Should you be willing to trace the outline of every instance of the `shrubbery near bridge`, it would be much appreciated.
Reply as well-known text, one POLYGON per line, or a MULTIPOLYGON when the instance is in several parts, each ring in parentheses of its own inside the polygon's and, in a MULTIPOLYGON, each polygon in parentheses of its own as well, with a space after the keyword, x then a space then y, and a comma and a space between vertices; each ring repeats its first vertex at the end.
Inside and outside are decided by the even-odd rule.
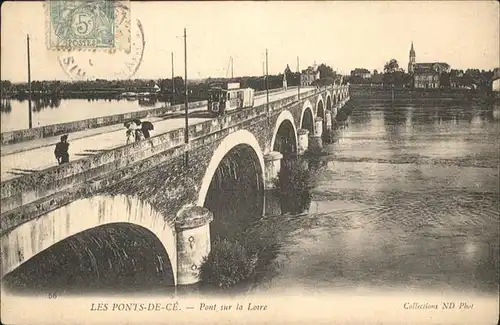
MULTIPOLYGON (((200 267, 199 277, 201 285, 217 289, 229 289, 233 291, 237 288, 246 290, 274 275, 279 269, 279 263, 275 259, 280 248, 280 244, 283 240, 279 239, 298 225, 294 224, 280 224, 279 229, 269 228, 273 223, 261 223, 256 220, 254 224, 242 232, 231 234, 229 238, 216 238, 212 244, 211 251, 204 259, 200 267)), ((294 214, 304 212, 309 206, 311 199, 310 186, 310 163, 313 157, 303 161, 291 160, 284 162, 278 177, 275 181, 282 201, 282 212, 294 214)))
POLYGON ((252 275, 255 269, 257 262, 257 255, 251 252, 246 245, 237 240, 229 240, 225 238, 222 239, 218 238, 212 245, 211 251, 209 255, 205 257, 200 268, 199 278, 202 284, 206 284, 214 286, 218 288, 227 288, 248 280, 252 275))

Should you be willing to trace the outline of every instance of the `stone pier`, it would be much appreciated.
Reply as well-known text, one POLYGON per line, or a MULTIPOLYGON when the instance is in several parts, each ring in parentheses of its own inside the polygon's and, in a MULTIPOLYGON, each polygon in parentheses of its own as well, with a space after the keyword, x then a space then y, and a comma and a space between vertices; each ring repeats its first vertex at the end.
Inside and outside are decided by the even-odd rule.
POLYGON ((298 133, 298 154, 301 155, 305 153, 308 149, 309 145, 309 130, 305 129, 300 129, 296 132, 298 133))
POLYGON ((209 254, 211 248, 209 223, 213 220, 213 213, 204 207, 194 206, 189 206, 180 210, 175 221, 175 226, 177 234, 177 285, 190 285, 199 282, 198 274, 203 258, 209 254))
POLYGON ((322 137, 323 133, 323 119, 320 117, 316 117, 315 120, 315 129, 313 135, 309 144, 309 148, 311 152, 318 152, 322 150, 323 146, 323 141, 322 137))
POLYGON ((326 131, 331 130, 332 128, 332 112, 330 110, 326 110, 325 113, 325 121, 326 131))
POLYGON ((334 133, 333 130, 332 115, 332 111, 328 110, 326 110, 325 115, 325 125, 326 129, 324 130, 323 139, 324 139, 326 143, 332 143, 333 141, 333 137, 334 133))
POLYGON ((281 167, 281 160, 283 156, 280 152, 272 151, 264 156, 265 172, 265 190, 273 189, 276 187, 274 182, 277 178, 281 167))

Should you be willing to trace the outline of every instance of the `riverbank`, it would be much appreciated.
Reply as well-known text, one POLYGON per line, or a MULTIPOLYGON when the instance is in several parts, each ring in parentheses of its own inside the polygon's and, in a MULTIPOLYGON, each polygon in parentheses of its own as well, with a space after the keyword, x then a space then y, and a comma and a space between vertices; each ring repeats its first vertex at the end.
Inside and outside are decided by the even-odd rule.
POLYGON ((394 89, 377 87, 369 87, 357 85, 350 85, 350 92, 351 100, 362 102, 382 102, 403 101, 412 103, 413 102, 428 102, 437 101, 441 102, 446 101, 452 102, 461 101, 483 103, 494 103, 494 98, 493 93, 480 90, 456 89, 408 89, 398 88, 394 89))

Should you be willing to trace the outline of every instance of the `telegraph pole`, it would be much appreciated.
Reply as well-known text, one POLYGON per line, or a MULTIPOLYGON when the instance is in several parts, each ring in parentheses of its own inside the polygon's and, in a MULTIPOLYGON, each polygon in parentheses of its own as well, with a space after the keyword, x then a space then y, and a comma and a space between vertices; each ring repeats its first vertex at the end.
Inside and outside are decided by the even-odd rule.
POLYGON ((230 57, 231 63, 231 79, 235 78, 234 77, 233 68, 233 57, 230 57))
POLYGON ((297 56, 297 64, 298 80, 298 98, 300 101, 300 93, 301 77, 299 63, 299 56, 297 56))
POLYGON ((32 97, 31 82, 31 78, 30 59, 30 49, 29 34, 27 34, 27 54, 28 74, 28 78, 29 98, 28 106, 29 110, 29 127, 31 130, 32 126, 32 100, 31 95, 32 97))
POLYGON ((266 48, 266 92, 267 110, 269 114, 269 86, 268 77, 268 51, 266 48))
POLYGON ((185 65, 185 81, 184 79, 185 85, 185 143, 186 147, 185 156, 185 162, 186 168, 188 165, 188 158, 187 145, 189 142, 188 118, 188 96, 187 75, 187 43, 186 28, 184 28, 184 43, 185 65))
POLYGON ((174 56, 172 51, 171 54, 171 62, 172 70, 171 68, 172 76, 172 107, 175 103, 175 91, 174 74, 174 56))

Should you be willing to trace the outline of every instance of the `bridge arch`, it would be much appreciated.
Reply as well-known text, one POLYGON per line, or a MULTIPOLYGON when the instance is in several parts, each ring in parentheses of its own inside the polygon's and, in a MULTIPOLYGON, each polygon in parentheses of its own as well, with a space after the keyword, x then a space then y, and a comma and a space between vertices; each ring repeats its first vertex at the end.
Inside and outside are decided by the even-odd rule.
POLYGON ((261 171, 260 176, 261 180, 264 181, 264 176, 263 172, 265 169, 263 156, 261 148, 257 140, 253 134, 246 130, 240 130, 228 135, 219 145, 212 155, 204 176, 202 182, 198 197, 197 206, 204 206, 209 187, 219 165, 225 156, 234 148, 239 145, 245 145, 250 147, 253 151, 258 159, 258 163, 261 171))
POLYGON ((38 218, 20 225, 1 237, 2 252, 2 277, 13 271, 30 259, 60 242, 89 230, 103 226, 124 225, 145 229, 152 239, 161 243, 167 255, 171 272, 168 276, 173 279, 172 285, 177 285, 177 254, 175 229, 166 222, 164 216, 149 204, 137 198, 124 195, 106 196, 102 195, 78 200, 48 213, 38 218))
POLYGON ((294 120, 293 116, 290 111, 286 110, 281 112, 277 119, 274 129, 269 151, 277 151, 283 153, 293 152, 297 152, 298 144, 297 133, 297 129, 294 120), (291 140, 293 147, 288 150, 285 147, 284 149, 281 141, 277 141, 277 137, 279 138, 280 135, 287 140, 291 140))
POLYGON ((210 240, 215 240, 219 237, 224 238, 230 238, 246 230, 252 221, 264 213, 264 195, 265 169, 263 153, 257 139, 252 133, 246 130, 240 130, 230 134, 220 143, 210 159, 209 165, 205 172, 199 194, 197 205, 204 207, 213 212, 213 220, 210 225, 210 240))
POLYGON ((314 115, 312 105, 309 100, 306 100, 303 105, 301 112, 300 123, 300 128, 309 130, 310 134, 313 134, 314 130, 314 115))
POLYGON ((327 95, 326 104, 326 110, 331 111, 332 107, 331 96, 330 94, 327 95))
POLYGON ((318 116, 323 118, 324 120, 324 100, 321 94, 317 97, 315 109, 315 117, 317 117, 318 116), (321 109, 321 113, 320 111, 321 109))

